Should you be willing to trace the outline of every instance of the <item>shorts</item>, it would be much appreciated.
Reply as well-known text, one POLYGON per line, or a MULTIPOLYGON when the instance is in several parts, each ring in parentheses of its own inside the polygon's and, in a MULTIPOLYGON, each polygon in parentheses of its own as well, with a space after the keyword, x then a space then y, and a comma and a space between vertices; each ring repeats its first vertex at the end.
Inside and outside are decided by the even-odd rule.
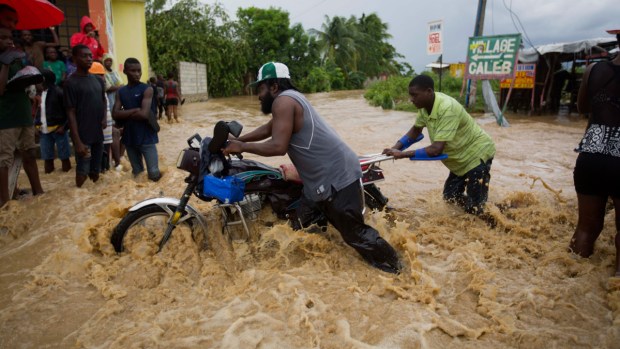
POLYGON ((608 155, 588 153, 580 153, 577 159, 573 174, 575 189, 578 194, 597 196, 606 198, 610 196, 616 198, 620 198, 620 158, 608 155))
POLYGON ((166 105, 170 105, 177 106, 178 104, 179 103, 177 98, 168 98, 170 99, 166 99, 165 103, 166 105))
POLYGON ((24 127, 21 127, 5 129, 0 129, 0 167, 10 167, 14 160, 14 154, 15 150, 26 151, 37 147, 35 140, 35 131, 34 126, 28 126, 24 127))

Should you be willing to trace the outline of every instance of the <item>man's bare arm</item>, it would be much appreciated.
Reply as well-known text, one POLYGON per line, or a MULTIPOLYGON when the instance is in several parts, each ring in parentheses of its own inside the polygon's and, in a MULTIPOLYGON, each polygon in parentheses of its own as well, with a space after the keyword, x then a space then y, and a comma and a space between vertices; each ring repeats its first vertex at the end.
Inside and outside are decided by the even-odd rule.
POLYGON ((51 26, 53 27, 49 27, 49 29, 52 35, 53 39, 53 41, 48 43, 49 42, 44 42, 45 47, 56 47, 60 45, 59 37, 58 36, 55 30, 55 27, 51 26))
POLYGON ((81 157, 87 156, 88 150, 82 142, 79 136, 77 120, 76 115, 76 108, 67 108, 66 112, 67 112, 68 119, 70 130, 71 137, 75 148, 75 152, 81 157))
POLYGON ((148 87, 145 91, 143 95, 141 106, 141 107, 137 113, 133 115, 132 119, 139 120, 148 120, 151 110, 153 94, 153 89, 152 87, 148 87))
POLYGON ((136 113, 140 110, 139 108, 135 108, 127 110, 125 110, 121 109, 121 104, 119 94, 115 94, 115 101, 112 112, 112 116, 114 120, 125 120, 129 119, 136 113))
POLYGON ((271 138, 265 142, 259 143, 247 143, 231 141, 232 144, 227 147, 225 153, 248 152, 263 156, 277 156, 286 154, 289 144, 293 132, 296 108, 298 108, 298 113, 302 112, 300 105, 290 97, 283 97, 277 99, 274 103, 272 110, 272 125, 271 138), (231 150, 240 150, 238 151, 229 151, 231 150))
POLYGON ((271 136, 272 128, 272 119, 269 122, 244 135, 243 135, 236 139, 243 142, 251 142, 260 141, 268 138, 271 136))

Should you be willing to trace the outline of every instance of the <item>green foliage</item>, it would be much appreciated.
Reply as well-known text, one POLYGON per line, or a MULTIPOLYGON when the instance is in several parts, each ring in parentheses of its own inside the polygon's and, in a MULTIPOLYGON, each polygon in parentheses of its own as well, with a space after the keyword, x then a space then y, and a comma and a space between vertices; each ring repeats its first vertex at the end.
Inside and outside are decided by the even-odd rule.
MULTIPOLYGON (((370 105, 382 107, 384 109, 391 109, 407 111, 416 111, 415 106, 410 102, 408 92, 408 86, 412 78, 410 77, 392 76, 386 80, 376 82, 369 87, 364 96, 368 101, 370 105)), ((449 74, 444 74, 441 80, 441 92, 451 96, 456 99, 463 105, 465 104, 465 89, 462 97, 460 94, 463 87, 463 79, 449 76, 449 74)), ((485 105, 482 95, 481 81, 479 80, 476 91, 476 103, 469 111, 483 112, 485 105)), ((431 76, 435 84, 435 91, 439 92, 439 76, 435 73, 426 71, 422 74, 431 76)), ((499 92, 499 81, 493 80, 491 84, 493 91, 499 92)))
POLYGON ((310 70, 308 75, 304 78, 301 81, 298 85, 301 90, 312 93, 318 92, 331 91, 330 75, 324 68, 320 67, 315 67, 310 70))
POLYGON ((286 64, 289 60, 287 46, 291 37, 290 23, 288 13, 275 8, 261 9, 254 7, 249 8, 239 8, 237 12, 241 36, 249 48, 247 60, 248 65, 257 69, 263 64, 270 61, 278 61, 286 64))
MULTIPOLYGON (((309 32, 317 38, 322 57, 323 64, 327 66, 331 64, 338 66, 345 75, 346 80, 342 88, 355 89, 360 88, 364 85, 360 78, 371 77, 377 77, 381 75, 394 75, 411 70, 411 66, 397 63, 396 58, 402 57, 387 41, 391 36, 387 31, 388 25, 383 23, 375 13, 366 16, 365 14, 359 19, 352 15, 348 20, 338 16, 331 18, 327 15, 321 29, 310 29, 309 32)), ((332 88, 339 89, 336 85, 332 84, 332 88)))
POLYGON ((180 0, 167 10, 163 10, 160 2, 154 1, 148 3, 146 16, 147 32, 147 43, 151 62, 154 72, 165 75, 168 71, 177 72, 179 61, 197 62, 206 64, 209 81, 209 91, 212 96, 223 96, 230 95, 242 89, 242 78, 246 71, 246 53, 248 49, 245 43, 237 39, 236 33, 237 29, 235 23, 229 21, 227 14, 219 4, 212 6, 198 4, 198 0, 180 0))
POLYGON ((408 84, 411 79, 407 77, 393 76, 386 79, 387 80, 378 81, 369 86, 364 96, 372 106, 379 106, 385 109, 394 109, 398 106, 407 102, 409 98, 408 93, 408 84))
POLYGON ((369 15, 363 14, 359 20, 352 16, 350 20, 358 33, 359 41, 357 45, 359 52, 359 61, 358 66, 367 76, 376 77, 382 74, 395 74, 399 73, 398 67, 395 63, 395 58, 402 57, 395 49, 392 45, 387 42, 392 36, 388 33, 388 27, 387 23, 383 23, 377 14, 373 13, 369 15))
POLYGON ((345 75, 341 68, 337 66, 332 62, 327 62, 325 68, 329 76, 331 89, 340 90, 345 88, 345 75))
POLYGON ((146 0, 147 43, 152 67, 156 73, 165 75, 168 71, 176 72, 179 61, 206 63, 210 95, 217 97, 242 93, 247 83, 255 79, 259 66, 270 61, 280 61, 288 66, 295 84, 303 91, 309 92, 326 91, 333 89, 361 89, 367 77, 388 76, 414 72, 409 64, 396 62, 401 57, 387 41, 391 38, 386 24, 375 14, 364 15, 360 18, 327 17, 321 31, 312 29, 307 33, 300 24, 291 25, 288 12, 276 8, 262 9, 254 7, 237 9, 237 21, 230 20, 221 3, 217 2, 213 5, 206 5, 198 0, 146 0))
POLYGON ((288 57, 287 64, 292 75, 294 78, 299 79, 308 75, 312 69, 320 65, 320 55, 317 42, 315 38, 308 35, 304 30, 302 24, 296 24, 291 29, 291 34, 288 46, 288 57))
POLYGON ((347 82, 346 87, 348 89, 362 89, 367 78, 367 75, 363 72, 359 71, 355 71, 348 74, 347 82))

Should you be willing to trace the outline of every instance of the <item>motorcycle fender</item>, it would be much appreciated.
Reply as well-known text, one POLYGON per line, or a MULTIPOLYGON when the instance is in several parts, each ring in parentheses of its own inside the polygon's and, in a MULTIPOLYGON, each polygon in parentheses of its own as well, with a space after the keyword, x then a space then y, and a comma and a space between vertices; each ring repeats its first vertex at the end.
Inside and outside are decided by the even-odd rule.
MULTIPOLYGON (((175 198, 165 197, 161 197, 157 198, 153 198, 142 201, 136 204, 129 209, 129 211, 135 211, 149 205, 157 205, 162 207, 172 205, 177 206, 180 204, 180 200, 175 198)), ((199 212, 194 208, 188 204, 186 206, 186 210, 189 215, 197 218, 202 225, 206 228, 207 226, 206 222, 207 222, 206 218, 199 212)))

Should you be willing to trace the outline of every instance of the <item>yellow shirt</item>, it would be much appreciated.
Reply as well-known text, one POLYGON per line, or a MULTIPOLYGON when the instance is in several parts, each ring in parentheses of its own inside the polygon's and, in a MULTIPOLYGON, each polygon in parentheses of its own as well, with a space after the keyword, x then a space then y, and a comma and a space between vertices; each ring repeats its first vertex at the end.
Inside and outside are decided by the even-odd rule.
POLYGON ((418 110, 418 116, 415 123, 415 127, 426 127, 431 141, 445 141, 444 153, 448 155, 447 159, 442 160, 443 164, 453 173, 459 176, 463 176, 469 171, 484 162, 494 157, 495 153, 495 145, 490 137, 475 121, 460 104, 456 99, 439 92, 435 92, 435 99, 430 116, 424 108, 418 110))

